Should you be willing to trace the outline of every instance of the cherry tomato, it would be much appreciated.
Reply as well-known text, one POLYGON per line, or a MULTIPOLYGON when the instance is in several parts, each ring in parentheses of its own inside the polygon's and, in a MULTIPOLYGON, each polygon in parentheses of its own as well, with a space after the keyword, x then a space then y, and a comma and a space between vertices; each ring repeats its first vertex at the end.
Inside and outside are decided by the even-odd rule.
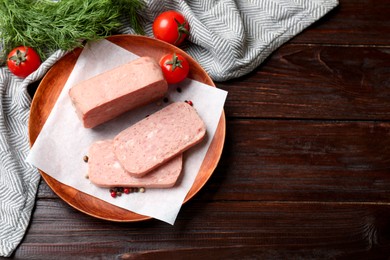
POLYGON ((7 65, 10 71, 15 75, 19 77, 25 78, 33 72, 40 66, 41 62, 40 58, 36 51, 30 47, 24 46, 19 46, 11 51, 8 55, 7 60, 7 65))
POLYGON ((173 54, 168 54, 162 57, 160 61, 160 65, 165 78, 168 83, 171 84, 179 83, 180 82, 186 78, 189 72, 189 64, 187 60, 181 55, 180 54, 172 53, 173 54))
POLYGON ((178 46, 188 37, 189 33, 189 25, 187 21, 184 16, 180 13, 176 11, 170 10, 172 11, 167 11, 162 13, 154 20, 153 25, 153 33, 156 38, 177 46, 178 46))

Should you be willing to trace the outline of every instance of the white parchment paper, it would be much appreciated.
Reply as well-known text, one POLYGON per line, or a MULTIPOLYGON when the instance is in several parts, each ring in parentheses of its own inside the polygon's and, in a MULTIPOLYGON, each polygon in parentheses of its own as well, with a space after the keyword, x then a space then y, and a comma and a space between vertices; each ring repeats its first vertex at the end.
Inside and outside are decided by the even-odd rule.
POLYGON ((174 224, 175 220, 185 198, 195 179, 215 132, 222 112, 227 92, 193 80, 187 79, 175 86, 171 86, 167 95, 168 103, 161 100, 136 110, 126 113, 118 118, 93 129, 85 129, 78 118, 68 95, 68 91, 74 84, 137 58, 138 56, 106 40, 88 43, 83 50, 54 107, 30 152, 27 161, 62 183, 88 194, 125 209, 161 220, 170 224, 174 224), (135 193, 115 198, 111 197, 107 189, 97 187, 85 178, 88 171, 88 164, 83 161, 83 156, 88 154, 88 150, 91 144, 98 140, 111 139, 120 132, 146 116, 162 108, 170 102, 191 100, 207 128, 207 136, 202 143, 185 152, 182 179, 174 188, 166 189, 147 189, 145 193, 135 193), (176 90, 178 86, 182 89, 180 93, 176 90))

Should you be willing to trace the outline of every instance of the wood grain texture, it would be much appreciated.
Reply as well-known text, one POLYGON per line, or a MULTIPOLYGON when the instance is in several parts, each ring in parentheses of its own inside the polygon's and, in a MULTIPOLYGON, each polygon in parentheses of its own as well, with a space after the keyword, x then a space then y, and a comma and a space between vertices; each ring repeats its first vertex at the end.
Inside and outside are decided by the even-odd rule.
POLYGON ((388 233, 390 226, 390 206, 319 203, 297 203, 246 201, 234 201, 215 202, 191 201, 183 207, 181 214, 174 227, 154 220, 146 222, 132 223, 117 223, 98 220, 73 210, 60 201, 40 200, 37 204, 37 209, 27 236, 15 256, 21 258, 31 255, 42 255, 43 259, 48 259, 56 254, 60 260, 71 254, 78 259, 87 259, 93 256, 101 259, 110 258, 136 259, 144 257, 148 259, 160 259, 189 257, 194 260, 203 255, 208 259, 223 259, 230 255, 232 259, 248 259, 262 256, 280 259, 288 256, 297 257, 327 258, 357 256, 361 254, 376 254, 390 252, 390 238, 388 233))
POLYGON ((205 192, 212 199, 246 200, 271 201, 275 200, 290 201, 324 201, 383 202, 390 203, 390 139, 390 124, 382 122, 339 122, 299 120, 229 120, 227 126, 227 136, 222 159, 205 192))
POLYGON ((311 46, 303 45, 284 45, 279 49, 264 63, 255 71, 248 75, 238 79, 223 83, 217 83, 217 87, 224 89, 229 92, 228 101, 225 107, 226 114, 231 117, 268 118, 296 118, 344 120, 390 120, 390 77, 390 48, 358 47, 311 46))
POLYGON ((138 223, 114 223, 93 218, 71 208, 54 194, 43 180, 40 185, 35 209, 30 227, 23 241, 13 256, 14 259, 52 259, 54 255, 59 259, 317 259, 389 259, 390 251, 390 59, 390 25, 389 21, 390 5, 388 0, 340 0, 340 5, 326 16, 277 50, 258 69, 241 78, 215 84, 229 92, 225 106, 226 124, 226 138, 221 159, 214 173, 205 185, 181 210, 174 227, 153 219, 138 223))
POLYGON ((390 30, 389 15, 390 3, 386 0, 339 0, 339 6, 337 7, 322 19, 318 21, 312 26, 296 37, 291 41, 292 43, 346 45, 390 45, 390 38, 388 35, 390 30))

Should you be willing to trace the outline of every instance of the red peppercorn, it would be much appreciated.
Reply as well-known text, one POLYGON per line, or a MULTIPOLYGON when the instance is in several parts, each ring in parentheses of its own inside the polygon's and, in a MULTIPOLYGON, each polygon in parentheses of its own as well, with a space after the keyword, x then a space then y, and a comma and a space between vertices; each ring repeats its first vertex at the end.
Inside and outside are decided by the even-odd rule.
POLYGON ((191 106, 193 106, 193 102, 189 100, 185 100, 185 102, 189 104, 191 106))
POLYGON ((117 194, 115 191, 112 191, 111 193, 111 197, 116 198, 117 194))
POLYGON ((124 188, 123 192, 126 194, 129 194, 130 192, 131 191, 127 188, 124 188))

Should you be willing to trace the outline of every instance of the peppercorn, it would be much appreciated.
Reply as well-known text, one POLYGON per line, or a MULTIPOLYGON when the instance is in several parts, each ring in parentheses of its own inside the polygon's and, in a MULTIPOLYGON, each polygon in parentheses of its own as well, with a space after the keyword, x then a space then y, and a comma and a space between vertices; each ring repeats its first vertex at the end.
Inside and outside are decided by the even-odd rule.
POLYGON ((111 197, 116 198, 117 194, 117 192, 113 191, 109 194, 111 194, 111 197))
POLYGON ((141 187, 140 189, 139 187, 139 192, 144 193, 145 192, 145 188, 141 187))
POLYGON ((86 154, 83 158, 83 161, 87 163, 89 158, 88 157, 86 154))
POLYGON ((185 102, 191 106, 193 106, 193 102, 189 100, 185 100, 185 102))

